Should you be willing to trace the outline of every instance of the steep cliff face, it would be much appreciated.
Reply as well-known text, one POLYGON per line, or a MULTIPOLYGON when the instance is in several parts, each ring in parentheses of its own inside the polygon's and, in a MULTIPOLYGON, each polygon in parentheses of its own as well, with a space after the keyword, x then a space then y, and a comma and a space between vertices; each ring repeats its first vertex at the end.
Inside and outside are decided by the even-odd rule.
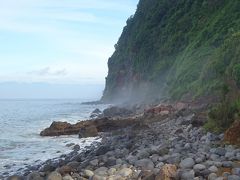
POLYGON ((160 98, 166 96, 172 98, 180 98, 186 94, 190 94, 194 96, 218 92, 225 84, 225 79, 231 79, 238 80, 240 75, 240 53, 240 1, 236 0, 140 0, 135 15, 129 18, 120 38, 118 42, 115 46, 115 52, 109 59, 108 63, 109 71, 106 80, 106 85, 102 99, 104 101, 144 100, 150 98, 160 98))

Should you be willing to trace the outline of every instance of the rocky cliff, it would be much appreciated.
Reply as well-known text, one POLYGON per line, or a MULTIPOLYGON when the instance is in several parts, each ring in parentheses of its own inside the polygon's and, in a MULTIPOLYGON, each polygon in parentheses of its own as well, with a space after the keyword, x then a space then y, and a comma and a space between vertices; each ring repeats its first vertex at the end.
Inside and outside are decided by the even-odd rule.
POLYGON ((214 93, 219 93, 223 87, 228 86, 227 80, 233 80, 237 85, 240 81, 240 1, 236 0, 140 0, 135 14, 127 20, 127 24, 124 28, 121 36, 115 47, 115 52, 109 59, 108 63, 109 71, 106 80, 106 85, 102 99, 103 101, 114 102, 112 101, 139 100, 167 97, 178 99, 187 94, 193 97, 214 93))

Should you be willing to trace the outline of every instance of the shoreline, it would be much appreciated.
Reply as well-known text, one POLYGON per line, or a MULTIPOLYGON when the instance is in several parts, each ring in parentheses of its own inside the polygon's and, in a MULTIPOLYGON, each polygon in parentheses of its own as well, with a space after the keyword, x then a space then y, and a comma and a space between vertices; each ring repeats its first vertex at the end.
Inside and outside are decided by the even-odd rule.
MULTIPOLYGON (((57 159, 58 163, 50 161, 44 163, 46 164, 34 172, 31 170, 23 176, 14 176, 19 179, 24 178, 36 179, 38 178, 42 180, 46 179, 51 180, 57 177, 61 179, 84 179, 104 180, 117 179, 144 179, 149 180, 172 179, 216 179, 217 177, 240 178, 240 149, 231 145, 225 145, 223 142, 224 134, 217 135, 205 132, 200 123, 196 123, 198 116, 197 112, 189 109, 183 108, 179 110, 172 110, 172 108, 164 105, 157 108, 151 108, 143 113, 142 116, 136 117, 137 122, 126 127, 122 127, 101 133, 102 142, 81 153, 73 152, 64 157, 57 159)), ((13 176, 7 179, 13 179, 13 176)), ((119 119, 114 121, 120 121, 119 119)))

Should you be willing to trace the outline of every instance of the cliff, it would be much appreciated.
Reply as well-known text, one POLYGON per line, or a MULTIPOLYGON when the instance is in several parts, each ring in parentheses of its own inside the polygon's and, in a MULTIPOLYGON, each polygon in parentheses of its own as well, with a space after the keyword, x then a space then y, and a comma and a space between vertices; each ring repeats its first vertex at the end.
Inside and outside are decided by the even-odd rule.
POLYGON ((127 20, 127 24, 124 28, 120 38, 115 46, 115 51, 109 59, 108 63, 109 71, 106 80, 106 85, 102 99, 103 101, 108 102, 132 100, 133 101, 167 97, 173 99, 178 99, 186 95, 193 97, 204 95, 220 93, 221 90, 229 84, 225 81, 232 80, 238 84, 240 79, 240 1, 236 0, 140 0, 135 14, 127 20))

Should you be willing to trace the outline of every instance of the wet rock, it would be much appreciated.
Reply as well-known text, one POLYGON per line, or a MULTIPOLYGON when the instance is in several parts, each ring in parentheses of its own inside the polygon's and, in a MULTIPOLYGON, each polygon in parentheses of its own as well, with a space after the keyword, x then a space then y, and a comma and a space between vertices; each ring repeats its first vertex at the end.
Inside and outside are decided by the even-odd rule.
POLYGON ((62 178, 61 174, 55 171, 51 173, 50 173, 47 178, 47 180, 62 180, 62 178))
POLYGON ((97 108, 91 113, 90 118, 96 118, 103 112, 97 108))
POLYGON ((97 166, 99 162, 99 160, 97 159, 90 161, 90 165, 95 166, 97 166))
POLYGON ((51 172, 55 170, 57 168, 51 164, 46 164, 44 165, 40 168, 40 172, 51 172))
POLYGON ((191 158, 187 158, 183 160, 180 162, 180 167, 183 169, 189 169, 193 167, 195 163, 193 159, 191 158))
POLYGON ((97 149, 96 154, 98 156, 103 155, 107 153, 107 152, 111 150, 109 146, 101 146, 97 149))
POLYGON ((97 126, 91 125, 83 127, 82 127, 79 132, 79 138, 81 138, 94 137, 98 136, 98 131, 96 127, 97 126))
POLYGON ((80 150, 80 146, 79 145, 75 145, 73 148, 74 151, 79 151, 80 150))
POLYGON ((31 173, 27 176, 27 180, 44 180, 43 177, 42 178, 39 172, 33 172, 31 173))

